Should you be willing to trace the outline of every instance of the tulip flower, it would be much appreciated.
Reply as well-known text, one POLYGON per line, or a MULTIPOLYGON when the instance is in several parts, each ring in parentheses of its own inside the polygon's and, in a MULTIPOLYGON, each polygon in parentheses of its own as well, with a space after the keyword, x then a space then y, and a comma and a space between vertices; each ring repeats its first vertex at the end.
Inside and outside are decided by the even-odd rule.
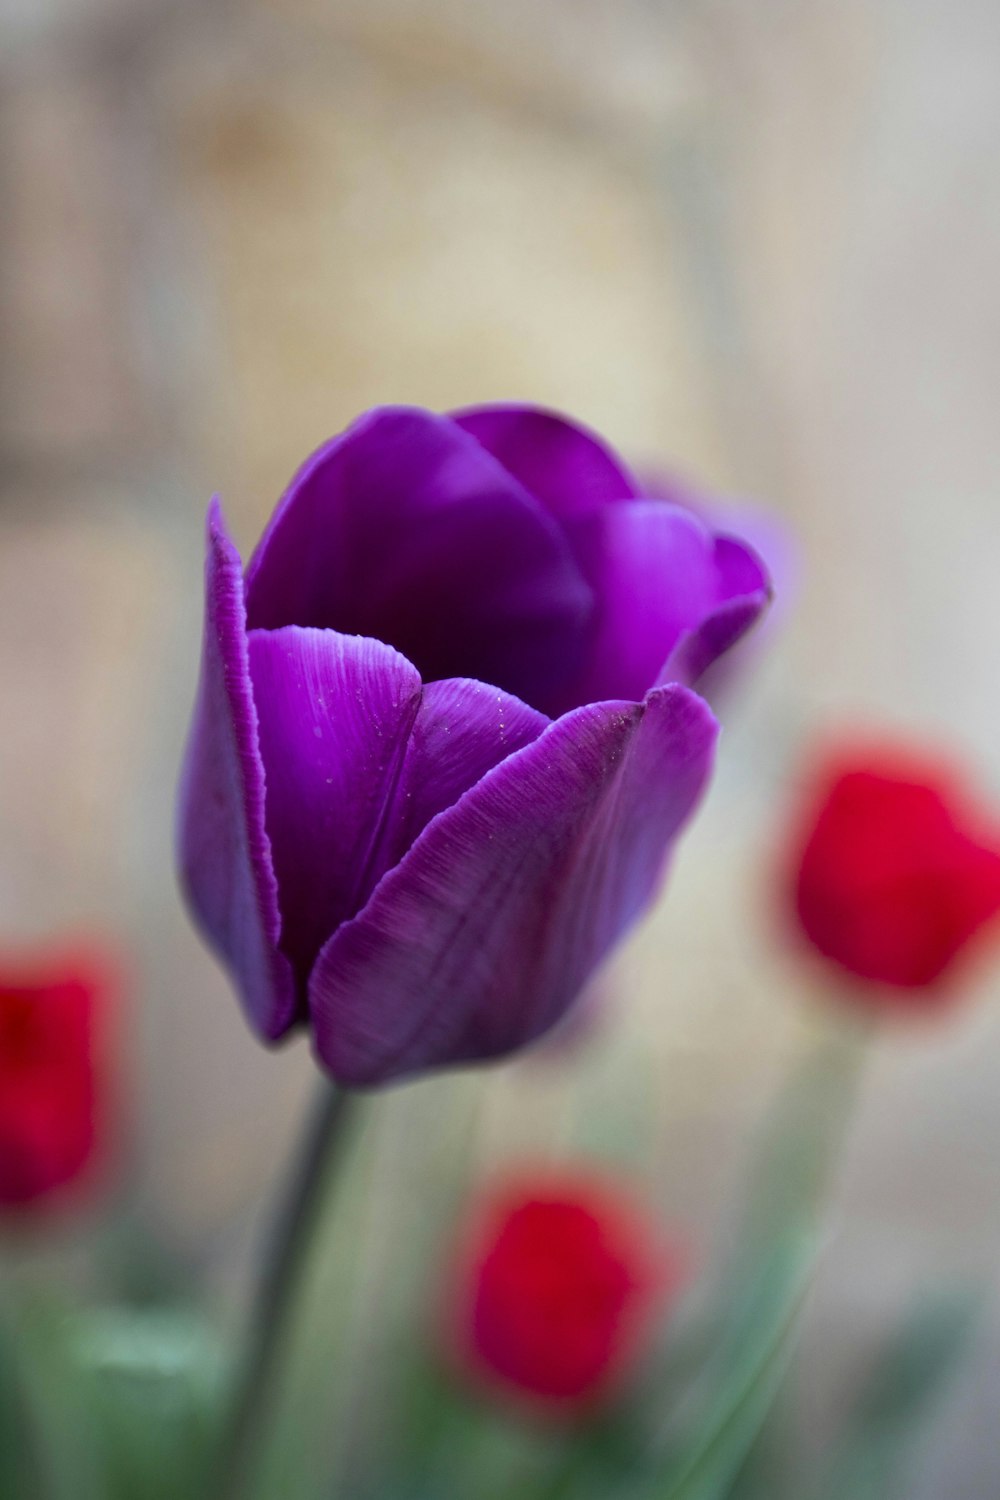
POLYGON ((643 1214, 612 1183, 595 1174, 555 1175, 542 1171, 510 1180, 478 1206, 460 1244, 457 1270, 447 1287, 448 1339, 462 1369, 474 1379, 556 1410, 588 1409, 605 1398, 634 1365, 655 1326, 654 1319, 677 1289, 681 1278, 680 1257, 662 1242, 643 1214))
POLYGON ((802 933, 819 953, 861 984, 851 992, 860 1003, 877 1003, 876 994, 900 1006, 931 1007, 974 940, 1000 912, 1000 819, 978 808, 959 774, 913 749, 857 746, 831 758, 818 775, 794 843, 791 872, 794 908, 802 933))
POLYGON ((622 463, 596 436, 554 414, 526 408, 484 408, 444 418, 416 408, 371 411, 306 462, 277 508, 245 574, 215 501, 209 512, 203 662, 180 800, 180 868, 194 917, 233 975, 252 1026, 268 1042, 306 1024, 323 1067, 341 1084, 374 1085, 434 1067, 499 1057, 537 1039, 560 1020, 600 961, 652 901, 673 843, 694 810, 709 775, 718 725, 691 685, 757 619, 769 595, 764 569, 751 550, 674 505, 644 496, 622 463))
POLYGON ((91 1163, 100 1142, 103 1102, 96 1047, 109 987, 107 977, 90 958, 41 953, 32 958, 0 961, 0 1204, 6 1209, 36 1204, 75 1181, 91 1163))

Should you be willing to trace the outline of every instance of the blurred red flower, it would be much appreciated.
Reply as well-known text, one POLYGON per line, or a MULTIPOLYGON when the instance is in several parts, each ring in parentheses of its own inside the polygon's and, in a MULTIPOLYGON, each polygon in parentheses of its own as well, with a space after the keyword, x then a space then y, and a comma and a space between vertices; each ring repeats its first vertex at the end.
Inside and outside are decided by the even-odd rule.
POLYGON ((0 958, 0 1208, 31 1206, 77 1179, 94 1159, 102 1133, 104 1099, 98 1053, 100 1034, 112 985, 112 966, 94 955, 51 951, 13 960, 0 958))
POLYGON ((818 774, 793 846, 792 874, 795 912, 805 936, 822 955, 857 978, 896 989, 896 1004, 932 1005, 943 981, 976 934, 1000 912, 1000 821, 975 806, 960 774, 915 750, 858 746, 828 759, 818 774))
POLYGON ((593 1404, 635 1358, 651 1328, 653 1309, 675 1288, 680 1277, 680 1258, 659 1241, 655 1229, 618 1190, 600 1177, 535 1174, 507 1182, 478 1207, 462 1247, 458 1299, 451 1304, 460 1359, 467 1372, 545 1404, 573 1408, 593 1404))

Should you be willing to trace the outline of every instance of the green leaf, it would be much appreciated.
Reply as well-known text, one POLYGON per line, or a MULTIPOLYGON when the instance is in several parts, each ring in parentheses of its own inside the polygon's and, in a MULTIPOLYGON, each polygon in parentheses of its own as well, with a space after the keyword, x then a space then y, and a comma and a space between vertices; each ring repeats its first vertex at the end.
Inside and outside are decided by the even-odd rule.
POLYGON ((865 1020, 839 1013, 829 1018, 785 1083, 763 1127, 762 1136, 748 1172, 746 1206, 742 1222, 738 1227, 737 1244, 744 1248, 767 1243, 774 1234, 782 1235, 792 1224, 815 1226, 820 1220, 853 1111, 871 1032, 865 1020))
POLYGON ((16 1376, 13 1341, 7 1322, 0 1328, 0 1496, 21 1496, 27 1492, 29 1480, 26 1470, 27 1459, 21 1398, 16 1376))
POLYGON ((819 1500, 838 1500, 847 1495, 853 1500, 886 1500, 900 1489, 905 1464, 915 1439, 921 1436, 928 1409, 942 1395, 973 1330, 982 1299, 976 1294, 962 1291, 938 1295, 916 1308, 897 1331, 866 1380, 849 1417, 829 1472, 816 1490, 819 1500))
MULTIPOLYGON (((852 1108, 868 1031, 835 1018, 796 1067, 765 1124, 761 1143, 749 1173, 746 1207, 733 1235, 736 1251, 715 1298, 716 1312, 707 1319, 708 1334, 701 1365, 688 1390, 677 1389, 666 1442, 666 1459, 655 1492, 659 1500, 725 1500, 758 1440, 774 1406, 792 1354, 797 1317, 812 1276, 827 1190, 852 1108)), ((684 1359, 690 1371, 690 1349, 684 1359)))
POLYGON ((20 1413, 23 1417, 22 1451, 27 1493, 49 1500, 108 1500, 108 1489, 86 1380, 69 1353, 71 1321, 67 1310, 52 1300, 33 1297, 7 1313, 5 1320, 20 1413))
POLYGON ((202 1324, 186 1311, 112 1308, 82 1314, 73 1325, 73 1357, 87 1383, 104 1462, 109 1495, 126 1500, 171 1500, 203 1493, 220 1415, 223 1367, 219 1351, 202 1324))
POLYGON ((776 1414, 783 1408, 782 1395, 788 1383, 788 1376, 786 1372, 783 1390, 779 1392, 774 1406, 738 1472, 725 1492, 726 1500, 778 1500, 788 1489, 785 1429, 776 1419, 776 1414))
POLYGON ((701 1382, 714 1394, 706 1413, 687 1440, 674 1446, 655 1492, 658 1500, 716 1500, 727 1493, 768 1416, 787 1367, 796 1318, 810 1279, 814 1256, 812 1236, 794 1235, 772 1246, 747 1281, 726 1335, 719 1343, 701 1382))
POLYGON ((35 1500, 174 1500, 203 1493, 205 1468, 218 1411, 220 1361, 214 1346, 190 1314, 112 1308, 83 1313, 36 1293, 4 1311, 0 1353, 0 1495, 35 1500))

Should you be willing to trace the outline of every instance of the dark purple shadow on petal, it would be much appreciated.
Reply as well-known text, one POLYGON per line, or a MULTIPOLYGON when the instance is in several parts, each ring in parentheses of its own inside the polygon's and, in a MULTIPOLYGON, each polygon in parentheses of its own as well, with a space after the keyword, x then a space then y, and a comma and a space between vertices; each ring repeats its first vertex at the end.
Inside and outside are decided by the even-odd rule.
POLYGON ((193 915, 208 940, 234 974, 249 1021, 264 1039, 277 1040, 296 1019, 295 989, 290 965, 279 949, 280 920, 271 848, 265 825, 264 773, 258 745, 258 726, 249 673, 241 560, 227 533, 217 498, 208 511, 204 639, 200 681, 180 788, 178 848, 182 880, 193 915))
POLYGON ((320 954, 309 986, 316 1052, 333 1076, 348 1084, 377 1084, 440 1066, 501 1056, 543 1035, 565 1013, 594 969, 653 898, 673 841, 693 811, 709 775, 718 725, 704 701, 682 687, 653 690, 644 702, 587 705, 557 721, 529 746, 509 757, 428 825, 404 859, 384 877, 364 909, 333 936, 320 954))
POLYGON ((527 489, 563 521, 586 514, 607 503, 640 496, 639 484, 618 456, 594 432, 554 412, 539 407, 516 405, 492 405, 465 409, 452 414, 453 420, 490 452, 527 489))
POLYGON ((308 461, 281 502, 250 563, 246 580, 250 628, 274 629, 291 623, 374 637, 396 647, 414 663, 425 681, 463 676, 492 683, 543 709, 566 674, 578 672, 594 601, 559 524, 477 441, 450 420, 413 408, 386 408, 367 415, 308 461))

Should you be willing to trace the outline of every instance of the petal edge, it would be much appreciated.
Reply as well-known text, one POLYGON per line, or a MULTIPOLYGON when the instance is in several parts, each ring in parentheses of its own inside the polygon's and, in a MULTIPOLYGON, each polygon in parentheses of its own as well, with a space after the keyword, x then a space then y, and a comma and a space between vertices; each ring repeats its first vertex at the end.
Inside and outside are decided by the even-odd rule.
POLYGON ((560 1019, 606 953, 643 911, 655 892, 671 843, 693 810, 708 778, 718 726, 705 701, 681 686, 651 691, 643 704, 615 702, 586 706, 567 715, 498 766, 424 830, 402 861, 384 877, 361 913, 335 933, 320 954, 309 985, 316 1051, 333 1076, 352 1085, 379 1084, 430 1068, 498 1057, 539 1037, 560 1019))
POLYGON ((559 413, 541 406, 501 404, 465 408, 451 413, 451 419, 472 436, 561 521, 571 520, 606 504, 640 497, 641 487, 620 458, 597 433, 559 413))
POLYGON ((182 774, 179 808, 178 851, 182 881, 191 911, 204 935, 232 972, 252 1027, 267 1041, 278 1040, 296 1020, 296 997, 290 966, 278 948, 280 920, 271 848, 264 821, 264 770, 259 749, 257 716, 250 679, 241 559, 226 530, 218 498, 210 504, 206 523, 205 610, 201 674, 182 774))

